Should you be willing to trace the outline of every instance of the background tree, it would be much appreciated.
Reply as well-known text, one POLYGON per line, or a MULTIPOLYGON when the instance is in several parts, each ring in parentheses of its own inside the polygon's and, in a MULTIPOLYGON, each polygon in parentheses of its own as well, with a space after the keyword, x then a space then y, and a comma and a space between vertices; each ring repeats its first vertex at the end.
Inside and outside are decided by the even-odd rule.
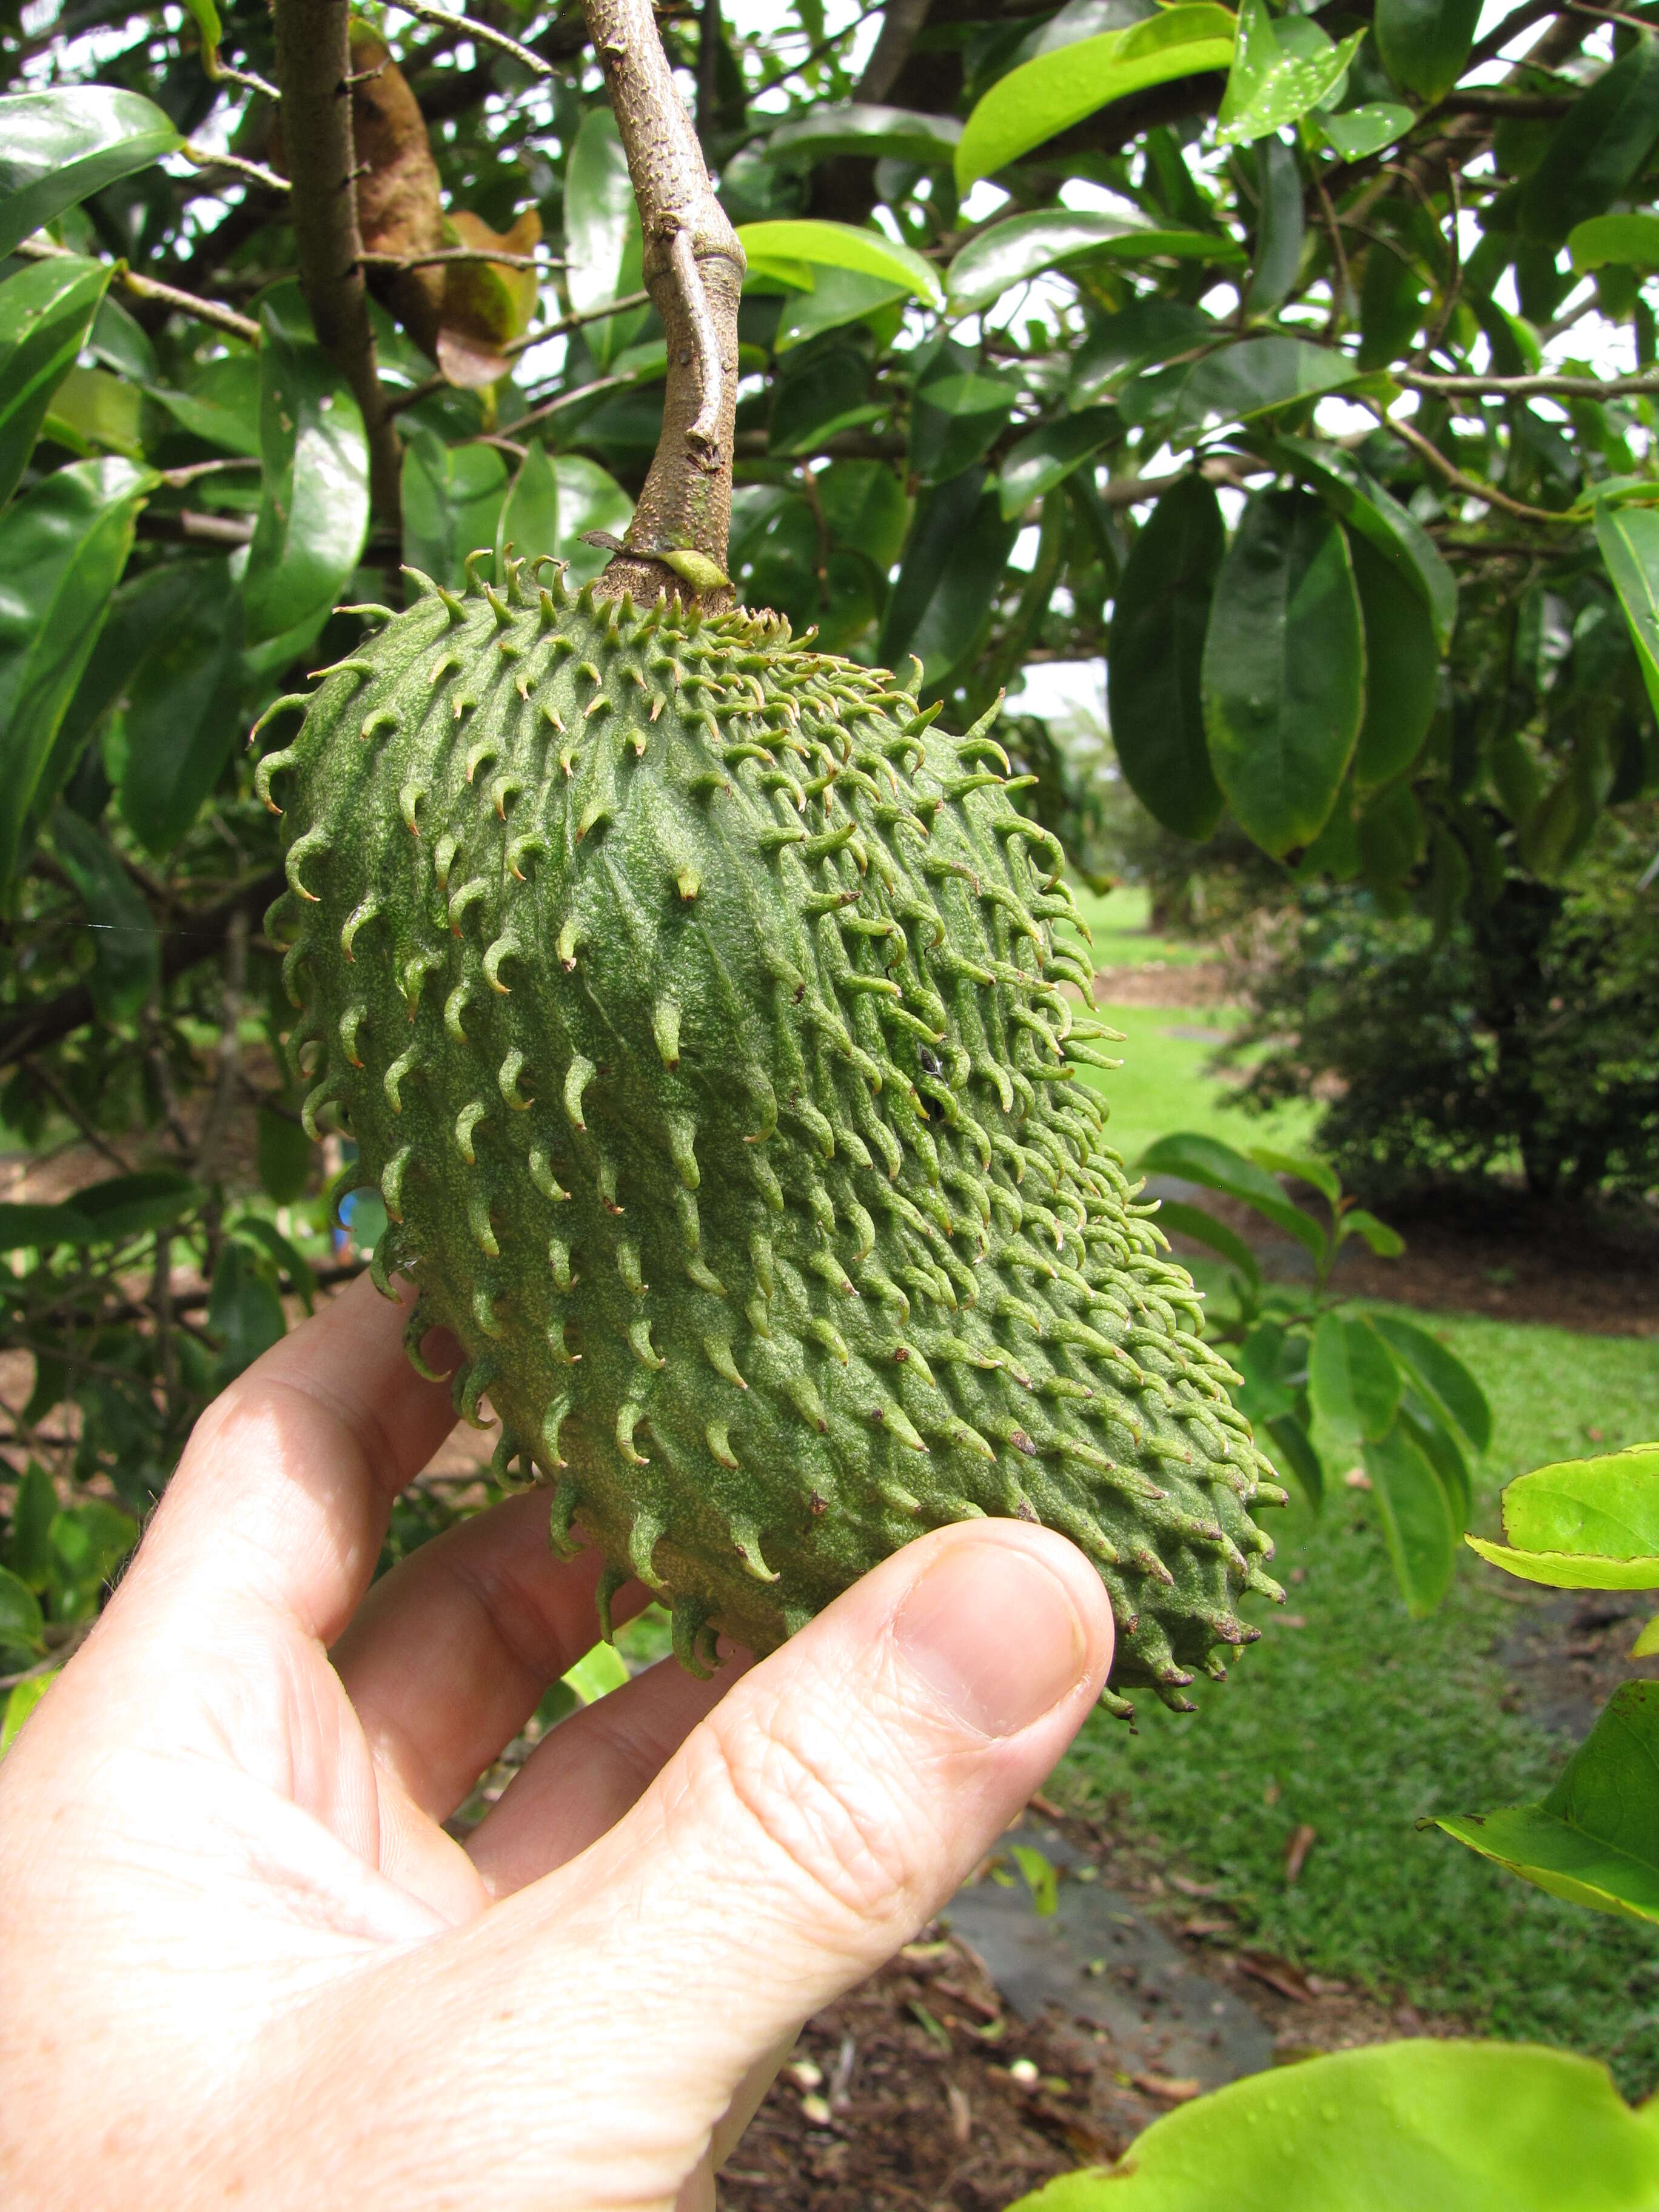
MULTIPOLYGON (((1361 882, 1382 909, 1516 940, 1613 809, 1658 782, 1659 532, 1650 453, 1659 52, 1644 12, 1527 0, 1480 37, 1465 5, 1308 9, 1079 0, 1056 9, 944 0, 834 18, 815 0, 753 29, 708 1, 660 17, 727 215, 745 246, 730 574, 738 591, 870 661, 921 660, 924 693, 971 718, 1037 660, 1109 660, 1112 723, 1124 773, 1154 817, 1184 838, 1229 832, 1304 879, 1361 882)), ((0 1209, 9 1342, 33 1354, 35 1384, 7 1447, 143 1509, 205 1395, 283 1329, 283 1299, 331 1272, 320 1176, 276 1047, 288 1006, 260 919, 281 881, 246 742, 271 704, 359 635, 355 602, 399 602, 404 560, 451 585, 476 547, 551 550, 592 574, 635 516, 660 427, 668 345, 642 288, 646 253, 617 131, 579 10, 484 0, 471 19, 417 0, 351 17, 339 0, 133 11, 46 3, 1 11, 0 251, 0 891, 6 910, 0 1115, 28 1143, 91 1145, 111 1174, 74 1196, 0 1209)), ((86 1608, 134 1525, 105 1502, 64 1507, 30 1492, 59 1559, 63 1618, 86 1608)), ((1040 719, 1007 725, 1052 822, 1079 837, 1089 796, 1040 719)), ((696 551, 678 523, 659 550, 696 551)))

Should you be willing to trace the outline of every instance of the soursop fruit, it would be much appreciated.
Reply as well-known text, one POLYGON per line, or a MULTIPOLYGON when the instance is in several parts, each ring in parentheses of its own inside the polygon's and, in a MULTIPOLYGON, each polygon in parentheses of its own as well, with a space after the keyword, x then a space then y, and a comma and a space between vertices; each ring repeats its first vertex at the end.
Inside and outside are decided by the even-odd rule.
POLYGON ((475 1422, 485 1393, 501 1425, 495 1468, 548 1479, 556 1547, 579 1525, 602 1547, 601 1626, 621 1583, 635 1575, 672 1607, 676 1650, 689 1666, 711 1663, 717 1632, 764 1652, 884 1556, 927 1527, 978 1515, 1022 1516, 1062 1530, 1097 1562, 1117 1614, 1116 1685, 1148 1684, 1177 1706, 1194 1669, 1255 1634, 1233 1611, 1245 1588, 1279 1596, 1251 1504, 1283 1500, 1199 1328, 1197 1297, 1103 1139, 1103 1103, 1077 1076, 1115 1036, 1096 1019, 1056 840, 1017 809, 1006 758, 985 725, 951 738, 892 677, 814 650, 777 617, 600 599, 510 562, 506 583, 424 593, 323 678, 293 744, 264 759, 259 786, 283 805, 289 885, 268 923, 285 954, 309 1129, 327 1114, 354 1139, 392 1221, 374 1261, 418 1285, 409 1346, 441 1322, 464 1347, 455 1402, 475 1422))

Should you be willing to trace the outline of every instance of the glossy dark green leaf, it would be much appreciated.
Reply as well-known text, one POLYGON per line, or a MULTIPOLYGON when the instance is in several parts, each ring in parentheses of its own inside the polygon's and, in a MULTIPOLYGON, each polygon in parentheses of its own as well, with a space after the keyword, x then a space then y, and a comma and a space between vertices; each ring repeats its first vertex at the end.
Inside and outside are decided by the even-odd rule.
POLYGON ((76 1194, 75 1208, 91 1223, 95 1243, 121 1244, 182 1220, 199 1204, 204 1194, 198 1184, 178 1170, 157 1169, 137 1171, 109 1178, 76 1194))
POLYGON ((780 357, 828 331, 861 322, 878 335, 878 344, 889 343, 902 321, 903 311, 912 296, 911 286, 844 269, 820 267, 815 270, 812 289, 793 291, 786 297, 775 336, 773 349, 780 357))
POLYGON ((893 467, 879 460, 834 462, 815 478, 818 499, 827 528, 834 543, 862 552, 884 574, 900 557, 912 506, 893 467))
POLYGON ((1385 232, 1375 231, 1365 255, 1359 300, 1360 339, 1358 361, 1364 369, 1385 368, 1407 350, 1421 325, 1427 295, 1414 262, 1385 232))
POLYGON ((1478 1852, 1551 1893, 1593 1910, 1621 1914, 1648 1923, 1659 1922, 1659 1684, 1628 1680, 1616 1690, 1586 1740, 1573 1754, 1549 1793, 1539 1802, 1484 1815, 1441 1817, 1436 1825, 1478 1852))
POLYGON ((0 1255, 27 1248, 47 1251, 63 1245, 80 1245, 94 1241, 93 1224, 71 1204, 0 1203, 0 1255))
POLYGON ((125 751, 119 787, 121 812, 132 831, 152 853, 168 852, 189 830, 242 732, 237 710, 242 685, 240 597, 228 560, 191 563, 189 594, 139 662, 126 685, 125 751))
POLYGON ((1659 714, 1659 514, 1650 508, 1598 501, 1595 511, 1597 542, 1627 620, 1650 700, 1659 714))
POLYGON ((963 192, 979 177, 991 175, 1031 149, 1111 102, 1174 78, 1227 68, 1232 58, 1235 23, 1229 10, 1200 3, 1177 5, 1129 27, 1077 41, 1026 62, 999 79, 971 111, 955 156, 956 183, 963 192))
POLYGON ((1268 2069, 1177 2106, 1139 2135, 1119 2166, 1068 2172, 1012 2208, 1011 2212, 1217 2212, 1218 2174, 1226 2176, 1226 2200, 1240 2212, 1634 2212, 1659 2198, 1659 2134, 1650 2113, 1626 2105, 1603 2063, 1538 2045, 1424 2039, 1369 2045, 1268 2069))
POLYGON ((1374 21, 1377 46, 1389 74, 1399 85, 1431 103, 1442 99, 1461 76, 1474 39, 1480 11, 1480 0, 1377 0, 1374 21))
POLYGON ((1348 543, 1364 630, 1366 677, 1364 716, 1354 753, 1354 781, 1362 791, 1375 788, 1405 773, 1419 753, 1433 716, 1437 695, 1440 660, 1431 612, 1402 561, 1390 560, 1361 532, 1351 530, 1348 543))
POLYGON ((1282 129, 1339 94, 1348 69, 1364 36, 1363 28, 1336 44, 1312 21, 1295 15, 1274 19, 1264 0, 1241 0, 1236 46, 1218 120, 1216 137, 1221 144, 1247 144, 1282 129))
POLYGON ((23 833, 40 780, 51 760, 59 727, 82 678, 131 546, 138 508, 155 479, 128 461, 112 459, 76 463, 51 475, 0 515, 0 897, 21 858, 23 833))
POLYGON ((367 533, 369 514, 368 451, 361 410, 329 356, 312 337, 296 283, 284 283, 267 294, 261 307, 261 392, 262 497, 243 581, 244 632, 251 646, 276 639, 332 607, 356 568, 367 533))
POLYGON ((945 306, 945 291, 933 266, 911 248, 875 230, 821 219, 774 220, 740 227, 738 235, 746 254, 757 266, 769 261, 824 265, 905 285, 915 296, 935 309, 945 306))
POLYGON ((1180 301, 1153 297, 1137 300, 1099 321, 1079 353, 1068 386, 1068 402, 1074 410, 1113 392, 1136 372, 1209 345, 1225 335, 1224 327, 1200 310, 1180 301))
POLYGON ((102 1022, 123 1022, 135 1018, 160 982, 160 945, 157 927, 144 899, 99 828, 84 821, 67 807, 58 806, 52 817, 52 839, 58 858, 80 896, 94 957, 88 981, 94 1008, 102 1022))
POLYGON ((1229 238, 1162 228, 1152 218, 1127 201, 1121 209, 1077 211, 1058 209, 1015 216, 988 228, 963 247, 951 264, 947 281, 951 307, 957 313, 981 312, 1010 289, 1048 269, 1099 252, 1128 260, 1155 258, 1199 258, 1223 266, 1243 259, 1243 251, 1229 238))
POLYGON ((1251 1249, 1237 1232, 1200 1207, 1176 1200, 1162 1200, 1158 1215, 1158 1224, 1167 1234, 1179 1234, 1201 1243, 1227 1261, 1252 1287, 1260 1285, 1260 1267, 1251 1249))
POLYGON ((941 483, 973 467, 986 453, 1012 413, 1018 392, 1011 381, 981 368, 972 349, 946 340, 916 380, 912 398, 909 444, 910 471, 922 483, 941 483))
POLYGON ((1426 823, 1422 808, 1410 784, 1400 782, 1382 789, 1361 811, 1357 823, 1357 839, 1362 872, 1370 887, 1380 896, 1405 885, 1423 857, 1426 839, 1426 823))
POLYGON ((1243 305, 1249 313, 1268 313, 1281 304, 1295 285, 1299 270, 1304 229, 1301 172, 1294 149, 1278 136, 1267 136, 1258 143, 1256 161, 1257 211, 1255 260, 1243 305))
POLYGON ((405 446, 403 472, 404 560, 446 586, 459 587, 465 581, 464 563, 467 555, 481 546, 493 546, 508 487, 507 464, 498 449, 480 445, 451 447, 433 429, 422 425, 411 433, 405 446))
POLYGON ((0 505, 9 499, 23 473, 55 392, 86 342, 112 273, 109 265, 67 257, 29 264, 0 285, 0 505))
POLYGON ((558 489, 558 536, 552 550, 568 564, 570 582, 577 586, 600 574, 610 556, 604 549, 587 543, 585 533, 600 529, 618 535, 624 533, 633 515, 633 502, 615 478, 596 462, 580 454, 568 453, 558 456, 555 465, 558 489))
POLYGON ((278 1205, 289 1205, 305 1194, 318 1154, 295 1116, 261 1105, 257 1117, 257 1169, 261 1188, 278 1205))
POLYGON ((174 391, 152 384, 147 395, 185 430, 227 453, 258 459, 262 455, 260 366, 258 354, 244 352, 218 356, 202 365, 191 377, 187 391, 174 391))
POLYGON ((143 328, 112 294, 106 292, 99 305, 87 344, 103 367, 143 386, 153 383, 158 372, 155 349, 143 328))
POLYGON ((106 86, 81 84, 62 89, 27 93, 0 98, 0 255, 5 255, 65 210, 174 150, 184 142, 166 113, 141 94, 106 86))
POLYGON ((1200 840, 1215 830, 1224 799, 1210 767, 1200 688, 1200 667, 1214 586, 1225 550, 1224 527, 1216 492, 1195 472, 1164 492, 1136 538, 1115 598, 1108 670, 1109 721, 1120 764, 1133 791, 1158 822, 1182 836, 1200 840))
POLYGON ((1269 1449, 1276 1465, 1292 1474, 1299 1485, 1310 1508, 1316 1513, 1322 1508, 1325 1488, 1324 1466, 1305 1429, 1293 1413, 1283 1413, 1267 1423, 1269 1449))
POLYGON ((0 1565, 0 1653, 9 1662, 21 1656, 25 1662, 44 1651, 44 1621, 39 1601, 27 1583, 9 1569, 0 1565))
POLYGON ((1374 101, 1337 113, 1319 116, 1319 127, 1328 143, 1344 161, 1358 161, 1382 149, 1405 133, 1416 120, 1413 110, 1401 105, 1374 101))
POLYGON ((985 628, 1017 532, 1003 520, 995 491, 985 487, 983 472, 975 469, 940 487, 919 505, 912 533, 890 597, 878 647, 879 658, 887 666, 898 666, 903 655, 913 654, 922 662, 924 685, 935 685, 965 658, 985 628))
POLYGON ((1628 52, 1583 93, 1559 122, 1540 161, 1522 185, 1518 202, 1519 227, 1523 237, 1534 246, 1559 246, 1580 222, 1607 210, 1638 178, 1659 134, 1659 40, 1650 33, 1640 33, 1628 52))
POLYGON ((925 167, 946 167, 951 162, 963 135, 963 125, 953 117, 869 103, 821 106, 774 130, 766 143, 769 156, 806 165, 839 155, 886 159, 925 167))
POLYGON ((1316 499, 1295 491, 1267 493, 1249 501, 1218 579, 1203 658, 1204 715, 1212 770, 1242 827, 1261 848, 1278 857, 1312 840, 1328 815, 1352 756, 1363 714, 1364 657, 1359 605, 1345 534, 1316 499))
POLYGON ((1249 338, 1221 347, 1196 362, 1141 374, 1121 387, 1118 400, 1127 422, 1157 423, 1172 443, 1190 442, 1194 434, 1219 422, 1243 421, 1353 383, 1358 374, 1355 364, 1336 350, 1301 338, 1274 335, 1249 338))
POLYGON ((514 558, 533 561, 543 556, 556 556, 559 550, 559 482, 555 463, 544 447, 532 446, 520 465, 501 507, 495 529, 498 579, 510 547, 514 558))
POLYGON ((1121 435, 1121 419, 1114 407, 1103 406, 1059 416, 1019 440, 1004 457, 998 487, 1003 514, 1007 520, 1018 517, 1101 449, 1121 435))
POLYGON ((1395 564, 1430 611, 1437 649, 1443 655, 1449 646, 1457 616, 1457 582, 1443 557, 1414 517, 1340 448, 1284 434, 1271 438, 1254 436, 1251 447, 1288 470, 1318 493, 1350 528, 1395 564))
POLYGON ((873 420, 884 410, 870 397, 870 364, 864 353, 846 345, 816 352, 810 362, 781 376, 774 398, 769 434, 769 449, 775 456, 811 453, 835 434, 873 420))
POLYGON ((1137 1165, 1141 1176, 1170 1175, 1239 1199, 1292 1237, 1319 1263, 1325 1256, 1328 1242, 1318 1222, 1289 1199, 1276 1177, 1221 1140, 1194 1133, 1177 1132, 1158 1139, 1142 1154, 1137 1165))
POLYGON ((214 1380, 221 1389, 286 1334, 286 1321, 278 1293, 244 1244, 231 1237, 222 1243, 214 1273, 206 1324, 222 1347, 214 1380))
MULTIPOLYGON (((609 106, 592 107, 583 116, 572 146, 565 178, 564 216, 567 289, 573 311, 581 314, 642 289, 642 242, 638 210, 617 124, 609 106)), ((643 328, 647 312, 641 308, 586 324, 582 335, 594 361, 603 371, 643 328)))
POLYGON ((1451 1583, 1460 1534, 1445 1486, 1425 1454, 1401 1424, 1396 1423, 1382 1440, 1364 1442, 1363 1455, 1399 1587, 1413 1619, 1424 1619, 1436 1609, 1451 1583))

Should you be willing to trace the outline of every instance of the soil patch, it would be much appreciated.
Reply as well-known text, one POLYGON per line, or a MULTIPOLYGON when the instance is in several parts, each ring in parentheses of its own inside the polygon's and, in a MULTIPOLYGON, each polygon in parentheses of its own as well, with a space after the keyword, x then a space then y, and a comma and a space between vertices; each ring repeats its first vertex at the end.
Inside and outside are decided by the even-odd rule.
POLYGON ((1132 966, 1101 969, 1093 975, 1097 999, 1103 1004, 1188 1008, 1222 1004, 1228 1000, 1227 972, 1220 963, 1175 964, 1155 959, 1132 966))

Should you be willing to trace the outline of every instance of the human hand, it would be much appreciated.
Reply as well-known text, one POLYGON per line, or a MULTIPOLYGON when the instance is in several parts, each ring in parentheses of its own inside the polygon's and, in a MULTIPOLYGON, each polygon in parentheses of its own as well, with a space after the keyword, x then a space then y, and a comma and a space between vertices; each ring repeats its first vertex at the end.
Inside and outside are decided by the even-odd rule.
MULTIPOLYGON (((928 1534, 877 1569, 768 1660, 701 1684, 668 1662, 568 1718, 545 1739, 464 1848, 440 1826, 592 1638, 596 1559, 553 1559, 543 1495, 518 1496, 435 1540, 369 1589, 392 1503, 452 1426, 448 1395, 406 1365, 398 1314, 362 1283, 264 1358, 205 1413, 121 1587, 0 1768, 0 2185, 19 2209, 371 2207, 704 2210, 714 2178, 805 2019, 874 1968, 939 1910, 1056 1760, 1099 1691, 1111 1656, 1110 1613, 1096 1573, 1063 1538, 1015 1521, 979 1522, 928 1534)), ((618 1620, 647 1601, 636 1584, 617 1603, 618 1620)))

